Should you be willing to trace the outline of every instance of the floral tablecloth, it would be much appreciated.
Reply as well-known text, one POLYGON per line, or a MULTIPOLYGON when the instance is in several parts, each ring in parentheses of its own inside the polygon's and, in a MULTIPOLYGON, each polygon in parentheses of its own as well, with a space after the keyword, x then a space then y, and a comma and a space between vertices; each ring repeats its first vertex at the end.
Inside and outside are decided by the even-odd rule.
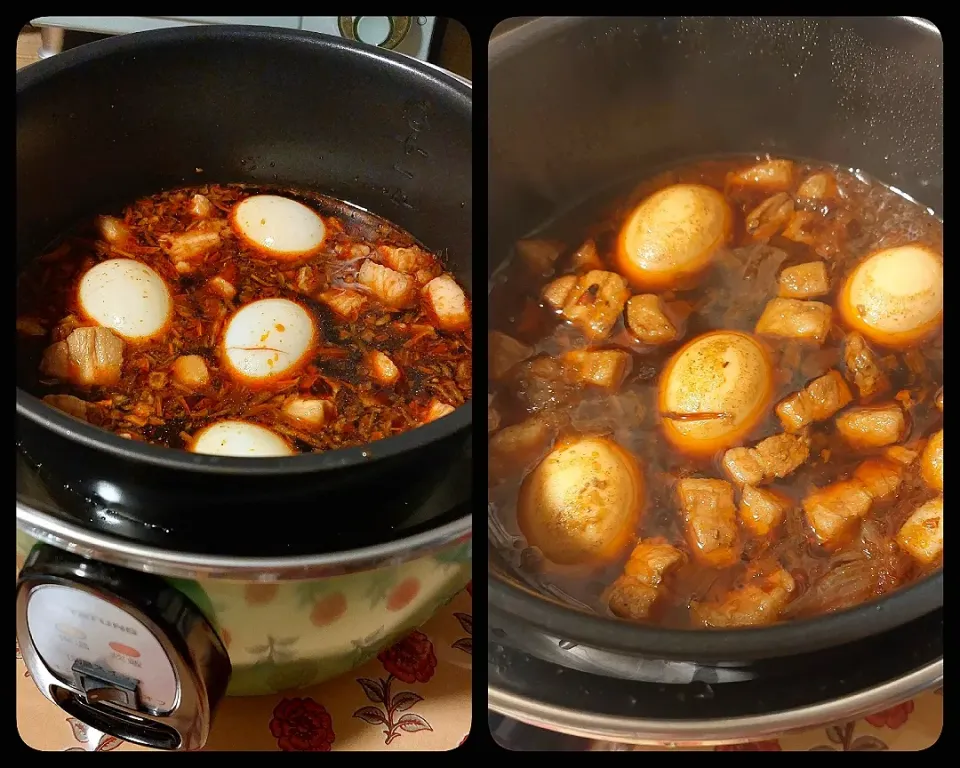
MULTIPOLYGON (((225 699, 221 704, 205 751, 248 750, 262 751, 399 750, 420 751, 453 749, 463 742, 471 726, 472 596, 470 586, 421 629, 381 652, 378 657, 348 675, 307 690, 273 696, 225 699)), ((28 746, 41 751, 151 751, 93 731, 46 700, 30 680, 17 648, 17 722, 19 735, 28 746)))
MULTIPOLYGON (((939 738, 943 728, 943 710, 942 687, 860 720, 785 735, 777 739, 726 746, 688 748, 680 751, 919 751, 932 746, 939 738)), ((592 749, 603 751, 649 751, 663 748, 597 743, 592 749)))

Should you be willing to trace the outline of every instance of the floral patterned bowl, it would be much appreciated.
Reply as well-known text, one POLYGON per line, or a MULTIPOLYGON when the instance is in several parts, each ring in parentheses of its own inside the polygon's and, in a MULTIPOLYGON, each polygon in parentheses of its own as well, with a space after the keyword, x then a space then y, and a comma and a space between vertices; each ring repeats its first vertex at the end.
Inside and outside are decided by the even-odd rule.
MULTIPOLYGON (((191 580, 168 577, 167 582, 189 598, 211 622, 227 649, 233 669, 227 696, 259 695, 312 686, 356 668, 427 621, 470 582, 472 541, 469 534, 437 551, 404 562, 350 573, 302 580, 262 581, 204 577, 191 580)), ((409 656, 397 655, 393 663, 397 679, 426 674, 410 666, 409 656)), ((35 541, 18 531, 17 573, 35 541)))

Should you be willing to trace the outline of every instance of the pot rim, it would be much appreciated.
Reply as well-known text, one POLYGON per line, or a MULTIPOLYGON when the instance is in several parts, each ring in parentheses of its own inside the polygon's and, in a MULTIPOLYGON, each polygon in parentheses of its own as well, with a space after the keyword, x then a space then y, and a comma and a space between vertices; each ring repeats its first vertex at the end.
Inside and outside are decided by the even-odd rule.
POLYGON ((890 707, 943 684, 943 661, 941 657, 898 678, 846 696, 820 703, 761 715, 701 720, 661 720, 620 717, 581 712, 567 707, 551 705, 506 691, 495 686, 488 686, 488 707, 496 713, 530 725, 586 739, 629 744, 671 746, 698 745, 708 746, 783 737, 789 733, 837 722, 851 721, 890 707))
POLYGON ((429 555, 446 546, 472 539, 472 516, 468 514, 436 528, 387 543, 338 552, 315 555, 264 558, 211 555, 170 550, 140 544, 118 537, 87 529, 30 506, 18 499, 16 506, 17 528, 32 538, 90 559, 164 577, 188 579, 227 579, 249 581, 268 581, 309 580, 394 566, 429 555))
MULTIPOLYGON (((208 456, 130 441, 64 414, 18 387, 16 404, 17 414, 69 440, 123 459, 175 470, 214 475, 292 475, 341 469, 378 461, 429 445, 470 429, 472 422, 472 400, 466 403, 447 416, 403 433, 367 444, 323 453, 274 458, 243 458, 208 456)), ((96 61, 143 50, 144 45, 168 47, 187 41, 220 40, 240 40, 286 42, 337 50, 344 56, 361 57, 377 64, 411 71, 442 83, 460 95, 472 99, 472 82, 437 66, 394 51, 385 50, 320 33, 238 25, 197 25, 123 34, 66 51, 17 71, 17 97, 60 74, 96 61)))
POLYGON ((705 662, 729 662, 770 658, 798 653, 807 653, 866 638, 903 625, 943 607, 943 569, 874 600, 839 611, 767 626, 726 629, 671 629, 632 623, 618 618, 586 613, 509 582, 492 574, 488 578, 488 602, 492 608, 569 641, 622 652, 648 654, 658 658, 705 662))

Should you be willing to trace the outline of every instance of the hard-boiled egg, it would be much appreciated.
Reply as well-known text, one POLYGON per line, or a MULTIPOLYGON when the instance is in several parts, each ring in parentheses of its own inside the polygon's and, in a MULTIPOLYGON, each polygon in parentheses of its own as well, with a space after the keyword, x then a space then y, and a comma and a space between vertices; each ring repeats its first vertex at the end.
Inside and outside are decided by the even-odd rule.
POLYGON ((228 320, 223 337, 221 355, 227 369, 235 376, 242 379, 262 382, 288 374, 305 362, 316 341, 317 331, 312 317, 301 305, 286 299, 263 299, 244 306, 228 320))
POLYGON ((732 228, 732 212, 723 195, 711 187, 693 184, 676 184, 665 188, 644 199, 627 218, 619 234, 615 256, 616 269, 638 289, 654 290, 685 286, 699 273, 707 267, 716 251, 730 239, 732 228))
POLYGON ((238 457, 264 457, 293 455, 295 452, 281 436, 267 428, 248 422, 237 420, 223 420, 214 423, 199 431, 195 436, 189 450, 194 453, 238 457))
POLYGON ((530 545, 538 547, 548 560, 562 566, 614 560, 635 540, 642 507, 643 478, 636 460, 620 446, 607 438, 583 437, 556 447, 524 480, 519 497, 518 522, 530 545))
POLYGON ((279 260, 295 260, 311 255, 319 250, 325 238, 325 226, 319 215, 308 207, 294 200, 276 195, 257 195, 245 199, 235 206, 230 217, 231 224, 237 233, 251 245, 266 254, 279 260))
POLYGON ((169 289, 162 277, 151 267, 131 259, 118 258, 101 262, 88 270, 81 278, 78 289, 78 300, 82 314, 92 321, 111 330, 128 341, 145 341, 159 336, 166 328, 171 318, 172 301, 169 289))
POLYGON ((761 342, 748 334, 730 331, 717 331, 704 334, 692 340, 678 351, 665 366, 659 385, 658 402, 666 436, 673 445, 684 452, 699 456, 706 456, 735 444, 757 424, 771 400, 773 376, 769 357, 761 342))
POLYGON ((913 244, 878 251, 859 264, 848 277, 839 295, 838 306, 841 316, 846 323, 878 344, 894 347, 904 347, 921 340, 937 330, 942 320, 943 306, 943 265, 941 256, 928 246, 913 244))

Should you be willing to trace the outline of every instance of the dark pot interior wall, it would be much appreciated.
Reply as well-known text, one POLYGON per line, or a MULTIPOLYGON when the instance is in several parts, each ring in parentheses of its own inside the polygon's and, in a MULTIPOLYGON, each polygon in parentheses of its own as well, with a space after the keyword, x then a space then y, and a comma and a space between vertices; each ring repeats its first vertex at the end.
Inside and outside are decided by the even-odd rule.
POLYGON ((491 178, 490 219, 491 253, 504 254, 510 243, 557 208, 625 174, 690 156, 732 151, 764 151, 817 158, 864 170, 942 211, 943 155, 942 42, 927 26, 902 18, 682 18, 666 19, 623 18, 555 19, 499 35, 490 48, 501 57, 490 71, 490 170, 491 178))

